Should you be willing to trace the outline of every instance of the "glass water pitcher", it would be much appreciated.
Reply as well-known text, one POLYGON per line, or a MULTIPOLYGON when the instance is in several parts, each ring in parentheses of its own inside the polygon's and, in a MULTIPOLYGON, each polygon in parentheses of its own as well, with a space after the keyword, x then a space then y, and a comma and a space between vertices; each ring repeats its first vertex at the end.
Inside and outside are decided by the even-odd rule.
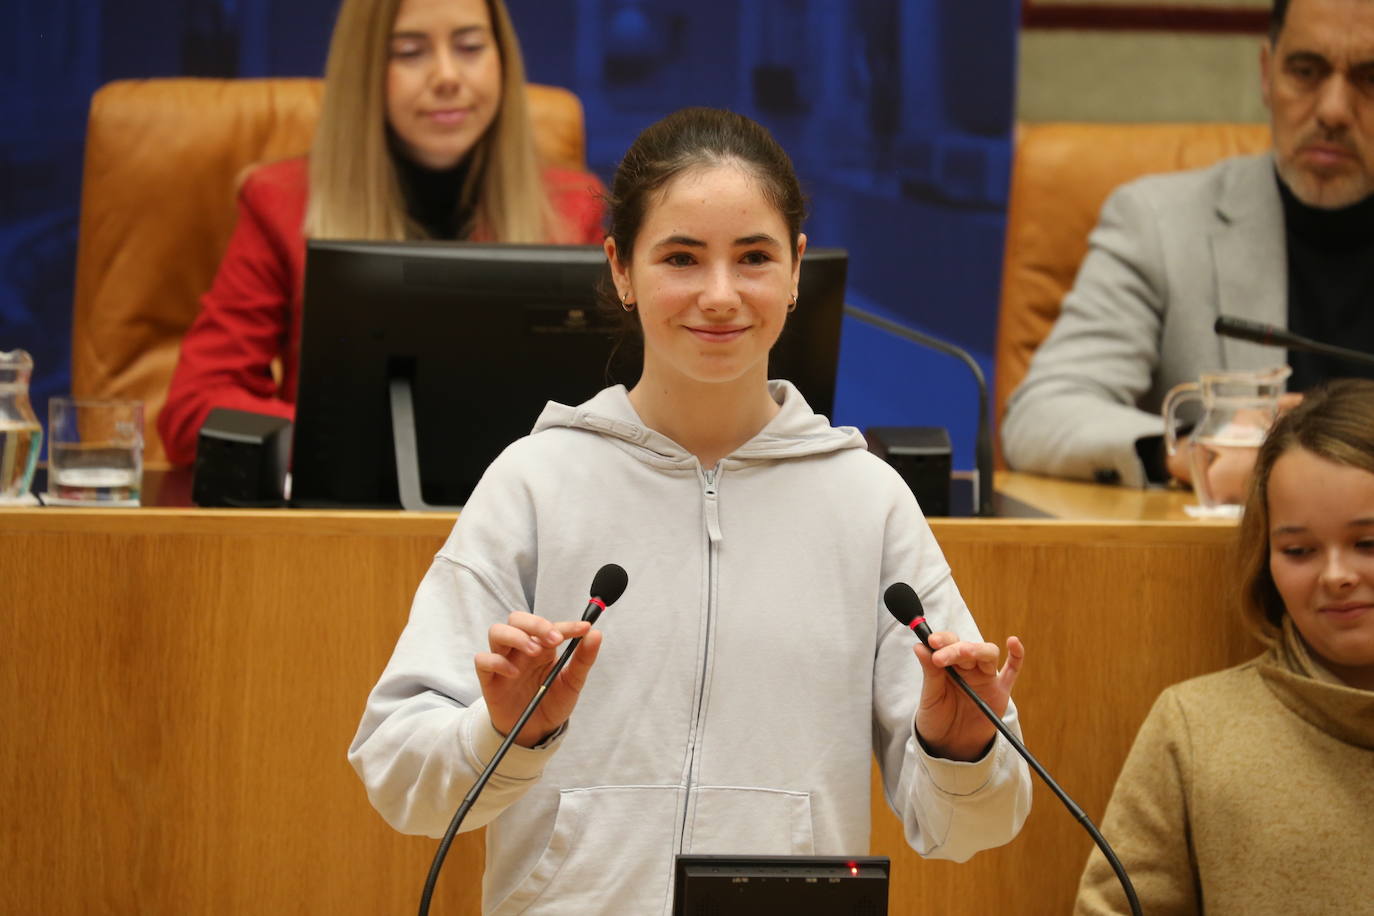
POLYGON ((1211 470, 1214 463, 1228 457, 1239 458, 1242 452, 1247 467, 1253 464, 1253 457, 1275 418, 1291 369, 1282 365, 1265 370, 1203 372, 1199 381, 1179 384, 1169 391, 1162 406, 1168 454, 1175 455, 1181 445, 1177 432, 1179 407, 1190 402, 1199 402, 1201 409, 1200 417, 1191 431, 1188 454, 1194 490, 1203 509, 1228 505, 1239 506, 1239 496, 1215 492, 1211 470))
POLYGON ((0 352, 0 503, 27 500, 42 442, 43 430, 32 408, 29 396, 29 385, 33 364, 30 354, 21 349, 0 352))

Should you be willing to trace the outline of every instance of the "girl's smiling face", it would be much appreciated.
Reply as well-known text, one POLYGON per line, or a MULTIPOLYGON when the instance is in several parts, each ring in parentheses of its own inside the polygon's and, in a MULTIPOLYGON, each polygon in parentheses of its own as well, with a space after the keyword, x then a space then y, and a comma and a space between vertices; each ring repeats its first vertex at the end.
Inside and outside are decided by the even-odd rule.
POLYGON ((1324 459, 1300 448, 1291 448, 1275 461, 1268 480, 1269 558, 1271 576, 1288 613, 1306 643, 1332 672, 1352 686, 1374 691, 1374 474, 1356 467, 1324 459))
POLYGON ((644 339, 644 378, 666 382, 689 379, 696 382, 766 382, 768 353, 782 331, 790 303, 794 302, 805 238, 800 235, 794 257, 787 223, 746 168, 729 163, 690 169, 667 183, 651 200, 635 239, 631 263, 620 264, 613 240, 607 239, 606 248, 618 293, 638 310, 644 339))

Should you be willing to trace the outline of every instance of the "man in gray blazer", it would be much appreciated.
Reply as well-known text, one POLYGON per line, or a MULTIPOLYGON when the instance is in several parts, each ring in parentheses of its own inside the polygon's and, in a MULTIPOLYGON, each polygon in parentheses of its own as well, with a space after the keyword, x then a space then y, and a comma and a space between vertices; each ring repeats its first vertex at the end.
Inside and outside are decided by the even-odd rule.
MULTIPOLYGON (((1261 47, 1261 89, 1270 114, 1275 148, 1267 155, 1227 159, 1207 169, 1142 178, 1118 188, 1105 204, 1074 286, 1063 302, 1061 314, 1011 398, 1001 430, 1004 456, 1014 469, 1138 486, 1167 478, 1161 447, 1161 403, 1169 388, 1209 370, 1262 369, 1285 363, 1284 351, 1216 336, 1212 326, 1219 313, 1260 321, 1357 348, 1374 346, 1374 0, 1275 0, 1269 39, 1261 47)), ((1340 365, 1298 363, 1295 355, 1293 389, 1344 371, 1340 365)), ((1187 468, 1177 461, 1168 468, 1186 480, 1187 468)))

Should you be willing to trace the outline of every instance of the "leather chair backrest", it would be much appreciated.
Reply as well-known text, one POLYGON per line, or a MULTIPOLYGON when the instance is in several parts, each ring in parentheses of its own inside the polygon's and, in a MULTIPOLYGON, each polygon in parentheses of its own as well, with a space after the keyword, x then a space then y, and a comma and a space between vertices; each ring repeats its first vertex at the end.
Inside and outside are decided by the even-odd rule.
MULTIPOLYGON (((198 312, 200 296, 208 289, 234 226, 238 180, 254 164, 304 154, 310 145, 324 87, 319 79, 277 79, 215 80, 186 78, 123 81, 107 84, 93 95, 87 127, 72 336, 72 391, 76 396, 141 398, 145 403, 145 464, 165 468, 167 460, 155 427, 178 356, 181 339, 198 312)), ((585 169, 583 109, 575 94, 554 86, 528 86, 536 146, 548 164, 585 169)))
POLYGON ((1043 123, 1018 125, 1016 132, 994 370, 995 424, 999 429, 1008 398, 1024 376, 1033 353, 1052 328, 1088 248, 1088 236, 1096 224, 1102 204, 1116 187, 1142 175, 1203 167, 1228 156, 1265 151, 1271 145, 1269 125, 1248 123, 1130 124, 1043 123))

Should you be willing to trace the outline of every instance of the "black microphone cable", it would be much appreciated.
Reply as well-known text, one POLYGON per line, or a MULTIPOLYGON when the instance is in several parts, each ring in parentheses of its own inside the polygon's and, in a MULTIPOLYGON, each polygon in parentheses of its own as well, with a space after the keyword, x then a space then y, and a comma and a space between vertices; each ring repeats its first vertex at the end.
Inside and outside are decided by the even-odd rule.
MULTIPOLYGON (((1111 866, 1123 888, 1133 916, 1141 916, 1140 905, 1134 888, 1124 868, 1109 844, 1088 816, 1055 781, 1018 738, 1014 736, 1002 721, 966 682, 958 671, 948 666, 945 671, 973 702, 1059 799, 1090 835, 1111 866)), ((883 599, 888 610, 896 619, 915 633, 927 649, 931 649, 928 640, 931 630, 924 616, 922 605, 914 590, 907 583, 897 582, 886 588, 883 599)))
MULTIPOLYGON (((437 849, 424 886, 418 912, 420 916, 426 916, 441 867, 461 824, 485 786, 544 697, 553 681, 566 664, 583 637, 578 637, 571 640, 524 710, 519 718, 459 806, 437 849)), ((606 564, 597 571, 592 582, 589 601, 581 619, 594 624, 602 611, 620 598, 628 585, 628 575, 618 564, 606 564)))

